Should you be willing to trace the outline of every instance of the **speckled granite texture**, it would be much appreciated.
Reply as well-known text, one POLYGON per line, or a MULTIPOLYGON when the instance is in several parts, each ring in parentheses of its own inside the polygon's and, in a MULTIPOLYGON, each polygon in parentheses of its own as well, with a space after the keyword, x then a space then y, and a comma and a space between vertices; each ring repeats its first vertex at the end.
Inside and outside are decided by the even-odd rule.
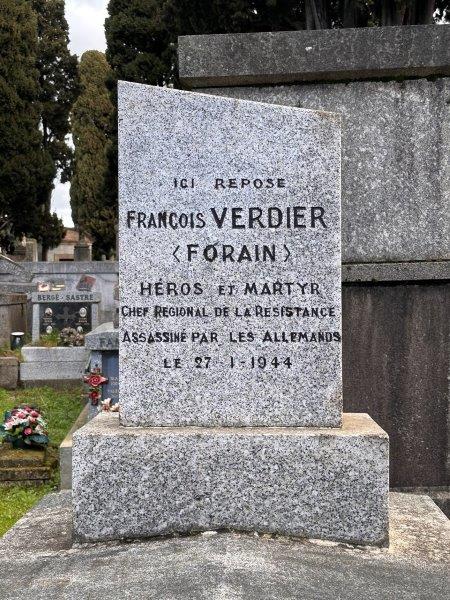
POLYGON ((289 83, 302 81, 349 80, 394 77, 411 77, 450 74, 450 29, 433 25, 418 25, 413 26, 350 28, 315 30, 283 31, 180 36, 178 40, 180 80, 189 87, 289 83))
POLYGON ((341 380, 340 182, 340 117, 334 114, 223 98, 119 81, 119 146, 120 298, 122 309, 120 341, 120 392, 121 424, 128 426, 219 426, 340 426, 342 403, 341 380), (194 226, 139 226, 139 213, 144 224, 160 212, 173 213, 178 223, 180 214, 192 215, 194 226), (241 178, 251 181, 260 178, 283 179, 283 186, 240 185, 241 178), (202 315, 155 315, 156 307, 172 310, 200 309, 202 315), (148 341, 151 334, 177 334, 186 333, 186 341, 148 341), (257 260, 255 246, 273 249, 276 260, 257 260), (174 178, 195 178, 195 188, 174 189, 174 178), (207 245, 218 250, 219 259, 208 262, 202 253, 207 245), (301 316, 279 316, 282 307, 301 307, 301 316), (216 178, 236 179, 233 188, 215 188, 216 178), (303 207, 300 227, 292 227, 294 207, 303 207), (281 217, 284 226, 269 226, 268 208, 272 208, 275 225, 281 217), (148 314, 130 315, 130 307, 148 308, 148 314), (249 215, 262 214, 262 224, 250 224, 249 215), (238 260, 244 246, 249 250, 252 260, 238 260), (260 356, 267 362, 265 369, 251 364, 260 356), (311 316, 313 307, 326 311, 321 317, 311 316), (312 210, 323 215, 323 223, 312 219, 312 210), (233 246, 235 259, 221 259, 233 246), (215 315, 216 308, 229 310, 229 316, 215 315), (197 244, 189 262, 187 247, 197 244), (232 227, 232 210, 239 211, 232 227), (211 209, 224 221, 218 224, 211 209), (228 286, 234 286, 234 294, 227 295, 228 286), (169 293, 168 283, 178 292, 169 293), (287 208, 291 210, 288 226, 287 208))
POLYGON ((119 425, 117 415, 104 413, 73 435, 73 486, 74 530, 77 540, 88 541, 155 536, 165 534, 220 529, 267 532, 375 545, 385 545, 388 534, 388 436, 365 414, 345 414, 342 429, 288 428, 126 428, 119 425))
POLYGON ((248 100, 337 112, 342 115, 342 257, 344 262, 354 263, 449 260, 450 256, 450 228, 448 216, 450 172, 447 149, 450 145, 449 108, 450 78, 438 78, 432 81, 425 79, 398 81, 356 81, 348 83, 306 83, 301 85, 252 87, 230 87, 200 91, 248 100))

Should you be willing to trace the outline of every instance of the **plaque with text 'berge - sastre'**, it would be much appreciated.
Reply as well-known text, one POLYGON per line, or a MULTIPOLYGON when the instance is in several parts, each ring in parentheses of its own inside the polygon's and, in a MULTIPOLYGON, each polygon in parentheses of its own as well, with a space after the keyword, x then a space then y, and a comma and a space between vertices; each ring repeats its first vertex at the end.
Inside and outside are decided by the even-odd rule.
POLYGON ((63 329, 69 327, 75 329, 79 334, 84 334, 92 330, 91 311, 91 304, 75 303, 58 303, 54 302, 48 304, 40 303, 40 334, 49 334, 59 332, 63 329))
POLYGON ((199 425, 338 426, 341 421, 342 401, 341 382, 340 117, 332 114, 119 82, 120 355, 120 392, 121 422, 126 425, 199 425))

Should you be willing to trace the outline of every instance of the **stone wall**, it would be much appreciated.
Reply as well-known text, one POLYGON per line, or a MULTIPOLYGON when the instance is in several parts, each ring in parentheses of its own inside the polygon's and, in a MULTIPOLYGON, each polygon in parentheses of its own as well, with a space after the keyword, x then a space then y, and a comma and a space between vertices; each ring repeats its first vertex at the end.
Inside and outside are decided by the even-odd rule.
POLYGON ((450 26, 417 26, 411 27, 352 30, 184 37, 180 39, 180 77, 187 85, 204 86, 205 81, 213 87, 201 87, 199 91, 256 101, 336 112, 342 114, 342 250, 344 262, 371 262, 450 259, 448 204, 450 125, 448 97, 450 92, 449 78, 439 76, 448 73, 450 62, 450 26), (395 80, 379 81, 395 70, 390 61, 396 59, 395 80), (410 77, 421 73, 435 75, 434 79, 410 77), (263 87, 241 87, 253 79, 263 87), (291 85, 266 85, 287 80, 291 85), (250 77, 253 68, 259 77, 250 77), (367 81, 369 76, 378 80, 367 81))
POLYGON ((27 334, 27 295, 18 293, 0 293, 0 346, 9 346, 10 342, 10 334, 14 331, 22 331, 27 334))
POLYGON ((344 410, 367 412, 391 435, 391 485, 404 487, 443 486, 448 480, 448 401, 450 282, 449 162, 450 122, 449 118, 450 26, 416 26, 360 29, 189 36, 179 38, 180 77, 185 86, 204 93, 341 113, 343 118, 342 211, 343 229, 343 348, 344 410))

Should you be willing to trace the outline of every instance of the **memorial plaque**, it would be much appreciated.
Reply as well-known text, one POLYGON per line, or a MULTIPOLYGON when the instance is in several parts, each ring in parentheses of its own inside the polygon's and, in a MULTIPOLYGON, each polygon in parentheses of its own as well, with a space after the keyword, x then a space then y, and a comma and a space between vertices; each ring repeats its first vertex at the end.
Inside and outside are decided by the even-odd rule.
POLYGON ((91 304, 75 303, 68 304, 64 303, 53 303, 49 304, 40 304, 40 334, 50 334, 55 331, 60 331, 67 327, 74 328, 78 333, 85 334, 91 330, 91 304))
POLYGON ((69 327, 84 335, 97 326, 98 316, 98 304, 101 298, 99 293, 92 292, 51 290, 47 292, 33 292, 31 296, 33 307, 32 337, 33 341, 38 340, 41 335, 50 334, 56 331, 60 332, 64 328, 69 327))
POLYGON ((340 426, 342 409, 341 378, 340 118, 333 114, 120 82, 119 89, 120 348, 120 412, 123 425, 340 426))

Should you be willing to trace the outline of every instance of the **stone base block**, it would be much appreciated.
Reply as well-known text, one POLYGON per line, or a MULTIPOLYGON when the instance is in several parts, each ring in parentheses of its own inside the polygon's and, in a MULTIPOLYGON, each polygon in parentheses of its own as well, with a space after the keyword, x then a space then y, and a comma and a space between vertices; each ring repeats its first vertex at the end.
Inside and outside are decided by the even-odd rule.
POLYGON ((46 385, 54 385, 54 382, 62 381, 72 385, 74 381, 79 385, 81 385, 83 375, 85 371, 88 353, 86 347, 38 347, 24 346, 22 349, 22 354, 24 361, 20 365, 20 379, 24 387, 30 387, 46 385))
POLYGON ((136 428, 119 426, 118 414, 102 413, 73 435, 73 498, 75 539, 86 542, 125 538, 135 538, 209 530, 228 530, 268 532, 291 536, 336 540, 358 544, 386 545, 388 540, 388 435, 365 414, 345 414, 342 429, 310 428, 136 428))
POLYGON ((19 365, 19 360, 15 357, 0 357, 0 387, 5 389, 12 390, 17 388, 18 383, 19 365))

